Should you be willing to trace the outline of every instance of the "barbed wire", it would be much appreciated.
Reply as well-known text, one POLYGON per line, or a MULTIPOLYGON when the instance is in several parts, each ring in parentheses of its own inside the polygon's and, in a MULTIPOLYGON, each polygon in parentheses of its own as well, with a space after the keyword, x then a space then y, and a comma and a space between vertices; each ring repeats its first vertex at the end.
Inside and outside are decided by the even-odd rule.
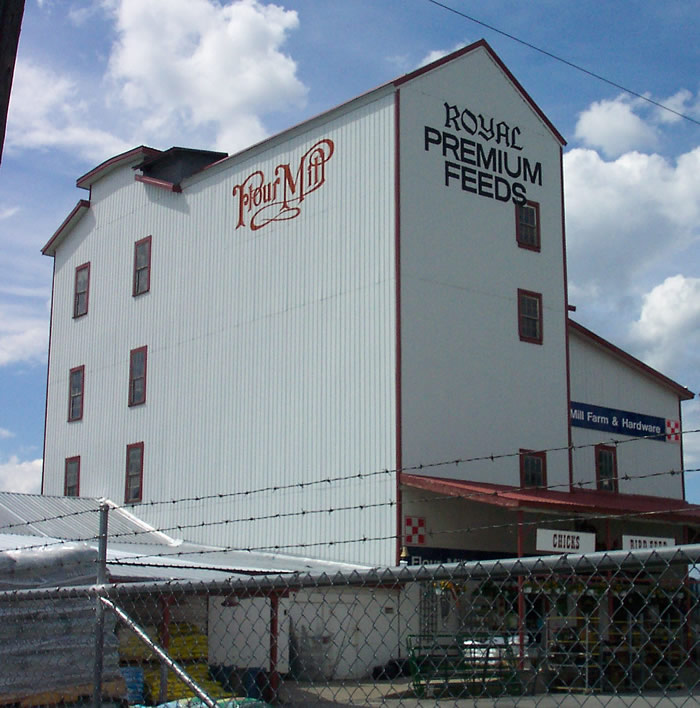
MULTIPOLYGON (((218 526, 276 520, 286 518, 328 514, 352 511, 362 511, 374 508, 397 506, 395 499, 381 502, 366 503, 283 512, 279 512, 258 516, 244 516, 236 518, 196 522, 163 527, 157 527, 156 531, 163 533, 174 531, 182 532, 187 529, 200 529, 218 526)), ((469 500, 479 499, 485 496, 496 497, 507 497, 515 493, 541 492, 554 491, 560 488, 570 488, 570 484, 566 482, 544 486, 533 485, 494 490, 476 490, 458 495, 460 499, 469 500)), ((683 470, 671 470, 632 476, 626 475, 617 478, 621 480, 638 480, 682 474, 683 470)), ((413 503, 424 502, 447 501, 456 498, 434 492, 429 496, 412 500, 413 503)), ((150 530, 134 530, 109 535, 111 539, 130 538, 154 532, 150 530)), ((596 480, 578 482, 574 486, 581 490, 597 484, 596 480)), ((685 471, 700 472, 700 467, 685 471)))
MULTIPOLYGON (((369 479, 373 477, 416 472, 448 466, 468 464, 520 457, 524 452, 518 451, 444 460, 428 463, 419 463, 414 465, 341 475, 308 481, 299 481, 281 485, 271 485, 252 489, 229 492, 221 492, 204 495, 196 495, 165 500, 148 500, 139 502, 138 508, 142 508, 245 497, 257 494, 271 493, 289 490, 297 490, 349 481, 369 479)), ((612 444, 616 446, 648 440, 657 440, 668 437, 666 434, 652 434, 624 439, 605 438, 596 442, 574 445, 558 446, 527 451, 533 453, 568 452, 595 447, 601 444, 612 444)), ((63 513, 29 521, 17 522, 0 526, 0 532, 46 522, 60 520, 94 512, 90 509, 63 513)), ((135 505, 121 505, 110 501, 110 506, 115 509, 131 510, 135 505)), ((687 435, 699 433, 700 429, 679 431, 678 435, 687 435)), ((553 489, 558 486, 567 488, 568 482, 536 489, 553 489)), ((619 479, 641 479, 647 476, 620 476, 619 479)), ((670 473, 675 475, 699 470, 678 470, 670 473)), ((150 533, 157 529, 150 529, 142 533, 150 533)), ((648 475, 668 474, 665 472, 648 475)))
MULTIPOLYGON (((289 544, 275 544, 266 546, 240 547, 229 546, 217 549, 218 553, 235 552, 257 552, 278 553, 286 550, 341 546, 362 543, 403 540, 403 533, 378 536, 366 536, 309 543, 289 544)), ((542 519, 528 521, 517 521, 434 531, 425 531, 433 536, 460 534, 509 529, 521 529, 541 525, 542 519)), ((587 515, 585 521, 638 519, 677 513, 684 511, 676 507, 640 512, 625 512, 618 514, 607 514, 587 515)), ((107 560, 108 564, 121 565, 145 565, 136 561, 140 559, 166 558, 202 555, 212 553, 212 549, 198 549, 159 554, 146 554, 131 556, 129 560, 107 560)), ((581 521, 580 514, 567 517, 556 517, 556 523, 564 523, 581 521)), ((182 569, 182 565, 170 565, 157 563, 156 567, 176 567, 182 569)), ((458 552, 462 549, 449 549, 458 552)))
MULTIPOLYGON (((396 499, 388 501, 313 509, 304 509, 291 512, 281 512, 256 517, 250 516, 213 521, 128 531, 108 535, 108 541, 113 543, 120 538, 134 538, 142 534, 160 533, 166 535, 167 531, 190 529, 200 529, 239 523, 276 520, 285 518, 321 515, 396 506, 396 499)), ((282 549, 302 549, 400 538, 403 534, 392 534, 379 537, 361 537, 353 539, 335 540, 311 543, 299 543, 253 547, 228 546, 175 552, 149 553, 133 556, 133 560, 140 558, 169 557, 202 553, 237 551, 278 551, 282 549)), ((569 486, 568 483, 546 487, 516 487, 494 490, 477 490, 454 497, 433 492, 428 496, 411 499, 412 503, 460 500, 464 501, 481 500, 485 497, 497 498, 525 492, 545 492, 554 487, 569 486)), ((428 531, 433 535, 445 535, 481 531, 510 529, 540 523, 541 521, 499 523, 476 527, 472 526, 438 531, 428 531)), ((639 512, 625 512, 621 514, 602 513, 596 516, 587 515, 585 520, 641 518, 652 515, 677 514, 688 510, 675 507, 639 512)), ((98 540, 94 537, 59 539, 1 550, 8 552, 13 552, 59 546, 69 542, 89 542, 98 540)), ((633 480, 682 474, 682 470, 670 470, 637 476, 623 475, 618 479, 633 480)), ((581 513, 568 517, 557 516, 557 522, 580 521, 581 513)), ((574 485, 580 490, 592 482, 574 485)), ((699 472, 700 468, 692 468, 685 472, 699 472)))

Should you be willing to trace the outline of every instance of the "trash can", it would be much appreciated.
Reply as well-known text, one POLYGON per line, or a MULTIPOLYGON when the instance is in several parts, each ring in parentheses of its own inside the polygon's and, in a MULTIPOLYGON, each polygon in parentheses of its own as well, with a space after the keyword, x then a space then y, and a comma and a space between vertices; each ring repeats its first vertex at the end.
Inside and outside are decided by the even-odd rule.
POLYGON ((244 691, 247 698, 260 699, 262 698, 262 692, 261 687, 263 670, 259 667, 251 667, 244 670, 242 679, 244 691))

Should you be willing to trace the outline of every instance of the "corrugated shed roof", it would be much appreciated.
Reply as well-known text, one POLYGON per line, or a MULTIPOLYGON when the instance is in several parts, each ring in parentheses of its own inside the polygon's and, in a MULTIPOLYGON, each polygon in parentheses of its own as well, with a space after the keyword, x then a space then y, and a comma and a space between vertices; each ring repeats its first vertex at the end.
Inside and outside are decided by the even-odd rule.
POLYGON ((97 539, 99 528, 99 510, 102 503, 107 502, 110 506, 108 529, 109 536, 118 538, 120 543, 129 543, 167 545, 177 545, 179 542, 156 530, 126 510, 118 507, 108 500, 78 497, 57 497, 7 492, 0 492, 0 533, 19 535, 41 536, 76 541, 97 539))
MULTIPOLYGON (((340 563, 284 554, 227 549, 201 545, 173 539, 147 525, 131 513, 110 503, 108 530, 107 563, 109 576, 113 581, 148 580, 178 580, 195 581, 220 580, 236 575, 350 572, 368 570, 368 566, 340 563)), ((0 582, 18 562, 33 564, 60 565, 77 558, 74 548, 89 549, 96 558, 100 505, 106 500, 90 498, 60 497, 0 492, 0 582)))

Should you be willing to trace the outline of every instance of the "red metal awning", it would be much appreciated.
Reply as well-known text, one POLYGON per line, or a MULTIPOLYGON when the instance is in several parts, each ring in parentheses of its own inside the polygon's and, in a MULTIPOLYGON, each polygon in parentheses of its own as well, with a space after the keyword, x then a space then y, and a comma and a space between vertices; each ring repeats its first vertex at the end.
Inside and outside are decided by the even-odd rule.
POLYGON ((545 511, 553 513, 593 514, 615 516, 633 516, 682 523, 700 523, 700 505, 688 504, 685 500, 641 495, 612 493, 580 489, 568 492, 545 489, 524 489, 502 485, 410 474, 400 474, 400 483, 404 486, 429 491, 447 496, 458 497, 476 502, 517 510, 545 511))

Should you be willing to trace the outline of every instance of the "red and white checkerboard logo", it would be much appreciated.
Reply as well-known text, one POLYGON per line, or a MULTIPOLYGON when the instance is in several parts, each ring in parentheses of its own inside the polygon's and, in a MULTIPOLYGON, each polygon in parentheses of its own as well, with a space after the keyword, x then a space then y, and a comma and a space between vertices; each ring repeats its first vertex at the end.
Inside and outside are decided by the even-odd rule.
POLYGON ((405 519, 405 545, 425 545, 425 519, 417 517, 407 516, 405 519))
POLYGON ((666 440, 673 442, 680 442, 680 421, 674 420, 666 420, 666 440))

